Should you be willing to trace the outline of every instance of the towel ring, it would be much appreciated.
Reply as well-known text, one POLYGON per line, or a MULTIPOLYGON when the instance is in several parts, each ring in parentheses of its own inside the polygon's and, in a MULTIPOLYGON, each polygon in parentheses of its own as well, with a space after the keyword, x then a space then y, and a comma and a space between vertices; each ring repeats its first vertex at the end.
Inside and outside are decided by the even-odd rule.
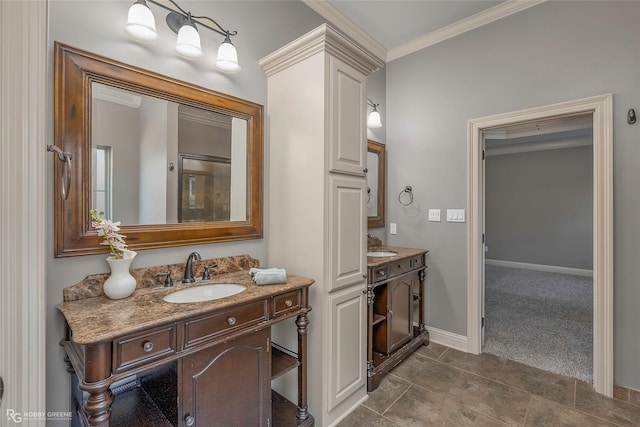
POLYGON ((72 155, 71 153, 62 151, 59 147, 52 145, 47 145, 47 151, 56 153, 59 159, 63 164, 61 176, 62 181, 61 192, 61 197, 65 200, 68 198, 71 176, 70 172, 72 155))
POLYGON ((399 193, 398 198, 399 203, 403 206, 408 206, 412 204, 414 199, 411 186, 408 185, 399 193))

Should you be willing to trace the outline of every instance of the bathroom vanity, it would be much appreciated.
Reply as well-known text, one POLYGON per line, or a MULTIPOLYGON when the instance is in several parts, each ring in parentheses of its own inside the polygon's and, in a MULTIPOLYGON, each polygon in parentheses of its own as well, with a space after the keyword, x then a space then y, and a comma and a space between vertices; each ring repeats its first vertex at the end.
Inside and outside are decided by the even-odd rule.
POLYGON ((367 389, 370 393, 377 388, 383 376, 407 357, 420 346, 429 343, 429 334, 425 328, 423 303, 424 299, 424 285, 427 267, 425 263, 427 250, 392 247, 369 248, 367 260, 368 273, 367 278, 368 329, 367 340, 367 370, 368 376, 367 389))
POLYGON ((74 425, 106 426, 110 425, 199 426, 314 426, 314 421, 307 408, 307 344, 309 288, 313 279, 289 275, 287 284, 256 286, 246 270, 212 274, 212 279, 189 285, 178 284, 174 287, 140 286, 141 278, 153 274, 136 272, 139 286, 131 297, 120 300, 111 300, 102 295, 93 296, 100 285, 100 277, 90 276, 79 284, 65 289, 65 302, 59 306, 66 320, 67 336, 61 343, 67 355, 68 370, 72 375, 74 425), (170 303, 162 299, 170 293, 207 283, 231 283, 245 286, 246 290, 234 295, 214 300, 188 303, 170 303), (299 339, 296 353, 271 343, 271 325, 294 318, 299 339), (298 402, 294 404, 271 390, 271 379, 297 368, 298 372, 298 402))

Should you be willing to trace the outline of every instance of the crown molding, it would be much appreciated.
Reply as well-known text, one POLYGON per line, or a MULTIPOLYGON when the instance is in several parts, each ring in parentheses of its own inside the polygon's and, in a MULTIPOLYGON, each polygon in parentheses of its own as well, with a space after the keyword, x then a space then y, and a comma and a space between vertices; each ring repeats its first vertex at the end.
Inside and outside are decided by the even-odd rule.
POLYGON ((92 99, 98 99, 114 103, 132 108, 139 108, 141 104, 142 98, 141 96, 131 92, 115 88, 102 84, 94 84, 92 87, 92 99))
POLYGON ((538 142, 524 143, 498 147, 489 147, 485 148, 486 156, 491 156, 522 153, 540 151, 553 150, 577 147, 589 146, 593 146, 592 137, 580 137, 582 138, 566 139, 552 141, 538 142))
POLYGON ((384 65, 384 61, 362 46, 352 40, 342 33, 325 23, 258 61, 268 77, 320 52, 327 52, 343 61, 367 76, 377 70, 384 65))
POLYGON ((429 33, 398 46, 388 50, 386 58, 386 62, 390 62, 446 40, 516 13, 542 3, 547 0, 508 0, 500 4, 437 30, 429 33))
POLYGON ((303 0, 301 1, 324 18, 348 37, 365 49, 371 52, 379 61, 384 62, 388 55, 387 49, 333 6, 325 0, 303 0))

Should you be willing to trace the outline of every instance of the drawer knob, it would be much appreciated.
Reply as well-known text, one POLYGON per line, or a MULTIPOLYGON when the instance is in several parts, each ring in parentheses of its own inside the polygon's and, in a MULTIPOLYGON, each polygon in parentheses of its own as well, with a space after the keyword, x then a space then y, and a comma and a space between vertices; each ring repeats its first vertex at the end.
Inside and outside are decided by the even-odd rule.
POLYGON ((285 306, 287 307, 291 307, 293 304, 292 300, 288 299, 285 302, 285 306))
POLYGON ((184 420, 185 420, 185 425, 189 427, 191 427, 195 425, 195 417, 189 415, 187 416, 186 416, 184 420))
POLYGON ((150 341, 144 341, 143 346, 143 350, 148 353, 152 351, 154 347, 154 344, 150 341))
POLYGON ((236 318, 234 317, 230 317, 227 319, 227 323, 231 326, 235 325, 236 323, 236 318))

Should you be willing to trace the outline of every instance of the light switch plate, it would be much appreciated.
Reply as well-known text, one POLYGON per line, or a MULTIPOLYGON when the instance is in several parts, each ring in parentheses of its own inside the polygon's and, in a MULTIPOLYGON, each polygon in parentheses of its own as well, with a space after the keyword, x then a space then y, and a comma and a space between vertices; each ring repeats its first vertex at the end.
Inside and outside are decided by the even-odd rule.
POLYGON ((389 226, 389 232, 391 235, 395 235, 397 234, 397 230, 396 223, 390 223, 389 226))
POLYGON ((439 209, 429 209, 428 214, 428 220, 431 221, 436 222, 440 222, 441 218, 441 210, 439 209))
POLYGON ((463 209, 447 209, 447 221, 450 222, 457 222, 464 223, 465 221, 465 210, 463 209))

